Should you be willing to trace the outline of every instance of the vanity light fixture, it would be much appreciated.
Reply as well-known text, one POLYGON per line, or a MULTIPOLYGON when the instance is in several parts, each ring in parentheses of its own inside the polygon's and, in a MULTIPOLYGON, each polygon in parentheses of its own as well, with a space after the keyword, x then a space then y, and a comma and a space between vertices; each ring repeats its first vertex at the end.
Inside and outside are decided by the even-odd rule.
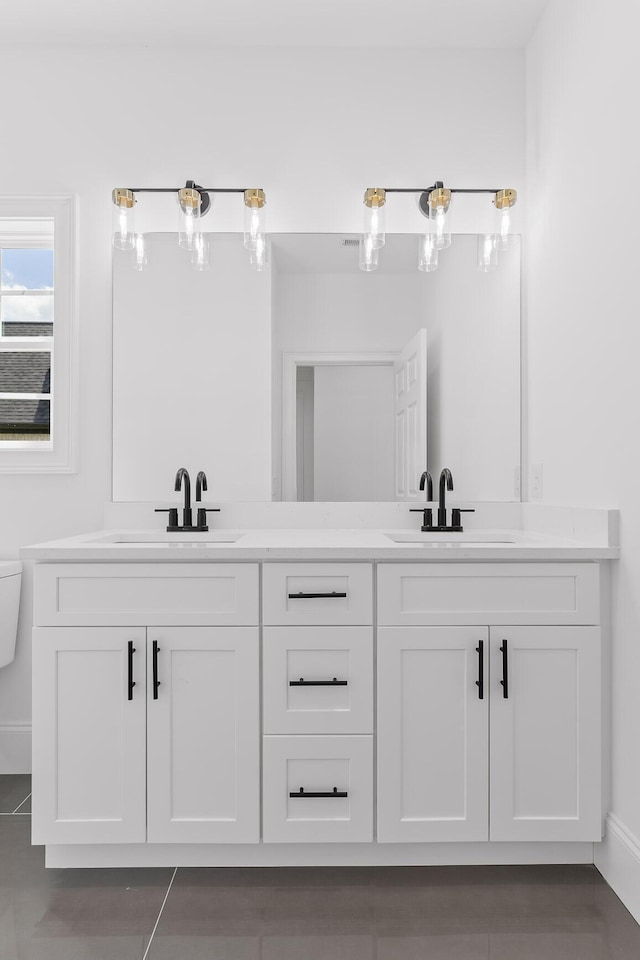
POLYGON ((126 189, 117 189, 112 190, 112 201, 114 205, 113 216, 113 247, 124 250, 132 250, 135 245, 134 220, 134 210, 135 198, 132 190, 126 189))
POLYGON ((364 229, 360 246, 360 269, 369 272, 375 270, 378 265, 378 251, 385 243, 384 209, 388 193, 412 193, 418 195, 418 204, 420 211, 428 220, 428 229, 419 239, 418 269, 428 272, 437 269, 439 251, 447 248, 451 243, 449 215, 453 194, 492 194, 496 212, 496 222, 493 234, 482 235, 479 239, 478 264, 485 270, 491 270, 497 263, 498 249, 505 249, 512 237, 511 211, 517 200, 516 189, 472 188, 445 188, 443 181, 436 181, 432 186, 425 188, 368 188, 364 195, 365 216, 364 229))
POLYGON ((203 187, 188 179, 184 187, 152 188, 141 187, 117 188, 112 191, 113 212, 113 245, 118 249, 134 251, 134 267, 140 271, 146 264, 143 235, 134 233, 134 207, 139 193, 174 193, 177 199, 179 216, 178 231, 178 244, 190 252, 192 265, 198 270, 206 270, 209 266, 209 243, 202 231, 201 219, 210 209, 213 195, 217 193, 238 193, 243 195, 245 210, 244 243, 250 254, 250 262, 259 270, 265 270, 267 245, 265 227, 265 214, 266 196, 262 188, 217 188, 203 187))
POLYGON ((513 237, 512 228, 512 209, 517 200, 517 194, 515 190, 511 189, 504 189, 497 192, 494 201, 496 209, 496 218, 497 222, 495 232, 499 249, 505 249, 509 244, 513 237))

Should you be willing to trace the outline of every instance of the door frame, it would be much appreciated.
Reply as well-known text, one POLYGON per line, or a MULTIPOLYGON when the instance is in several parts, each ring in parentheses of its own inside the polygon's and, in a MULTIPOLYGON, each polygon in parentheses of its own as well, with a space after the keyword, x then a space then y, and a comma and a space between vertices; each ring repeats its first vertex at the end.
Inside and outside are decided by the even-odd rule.
POLYGON ((282 501, 297 501, 296 440, 296 386, 298 366, 340 365, 359 366, 392 366, 399 356, 399 352, 314 352, 296 353, 283 352, 282 360, 282 501))

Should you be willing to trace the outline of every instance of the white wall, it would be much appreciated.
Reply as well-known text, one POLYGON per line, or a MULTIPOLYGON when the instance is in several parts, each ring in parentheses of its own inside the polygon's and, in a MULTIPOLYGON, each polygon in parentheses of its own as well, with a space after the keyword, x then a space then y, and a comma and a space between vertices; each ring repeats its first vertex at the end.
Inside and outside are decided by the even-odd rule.
POLYGON ((394 376, 393 365, 378 366, 318 365, 314 374, 314 498, 319 501, 384 501, 393 499, 394 485, 394 376))
MULTIPOLYGON (((103 504, 110 497, 110 361, 111 339, 110 249, 111 191, 114 186, 177 185, 192 177, 212 185, 262 185, 266 190, 271 231, 360 231, 364 188, 381 183, 421 184, 439 178, 461 187, 490 183, 522 186, 524 168, 524 55, 515 51, 322 50, 175 50, 159 47, 0 47, 0 89, 11 92, 3 98, 3 148, 0 152, 0 194, 77 193, 79 201, 80 392, 81 396, 80 472, 72 477, 0 477, 0 556, 15 557, 20 546, 101 527, 103 504)), ((27 576, 16 662, 0 672, 0 725, 30 721, 30 584, 27 576)), ((390 233, 416 230, 415 198, 409 196, 389 205, 387 224, 390 233)), ((219 203, 219 230, 238 230, 243 216, 238 205, 219 203)))
MULTIPOLYGON (((638 390, 640 357, 640 285, 638 281, 638 226, 640 219, 638 108, 640 65, 637 50, 637 4, 628 0, 556 0, 550 4, 528 53, 528 190, 530 198, 525 259, 528 272, 527 308, 530 384, 530 460, 544 466, 544 497, 550 502, 618 507, 621 512, 622 559, 613 568, 612 735, 612 777, 611 810, 627 832, 630 873, 635 885, 634 902, 626 901, 640 920, 640 540, 640 394, 638 390)), ((616 887, 617 858, 609 851, 609 878, 616 887)))

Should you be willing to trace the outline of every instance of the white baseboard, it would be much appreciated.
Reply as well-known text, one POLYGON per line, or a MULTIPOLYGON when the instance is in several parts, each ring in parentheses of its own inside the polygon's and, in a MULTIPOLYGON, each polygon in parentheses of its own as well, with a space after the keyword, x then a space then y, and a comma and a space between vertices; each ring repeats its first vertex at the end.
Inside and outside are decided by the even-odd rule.
POLYGON ((247 866, 254 867, 277 866, 379 866, 402 865, 559 864, 593 863, 593 844, 589 842, 455 843, 380 844, 364 843, 212 844, 87 844, 49 845, 45 847, 45 863, 47 867, 68 868, 147 866, 247 866))
POLYGON ((640 923, 640 842, 613 813, 607 815, 605 837, 602 842, 594 845, 594 863, 602 875, 638 923, 640 923))
POLYGON ((0 723, 0 774, 27 774, 31 772, 31 724, 25 723, 0 723))

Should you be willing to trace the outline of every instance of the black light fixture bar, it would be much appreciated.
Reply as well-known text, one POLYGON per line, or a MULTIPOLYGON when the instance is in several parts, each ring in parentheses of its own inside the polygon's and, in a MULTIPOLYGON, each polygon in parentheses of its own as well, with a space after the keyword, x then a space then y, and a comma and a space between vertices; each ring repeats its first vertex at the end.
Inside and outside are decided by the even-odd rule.
MULTIPOLYGON (((212 188, 207 187, 195 186, 194 188, 200 192, 211 193, 244 193, 246 189, 252 188, 220 188, 216 187, 212 188)), ((166 188, 135 188, 128 188, 131 192, 136 193, 148 192, 153 193, 176 193, 184 187, 166 188)))
MULTIPOLYGON (((388 193, 429 193, 434 190, 443 186, 442 182, 438 182, 430 187, 410 188, 382 188, 388 193)), ((495 194, 502 188, 448 188, 451 193, 466 193, 489 194, 495 194)))

